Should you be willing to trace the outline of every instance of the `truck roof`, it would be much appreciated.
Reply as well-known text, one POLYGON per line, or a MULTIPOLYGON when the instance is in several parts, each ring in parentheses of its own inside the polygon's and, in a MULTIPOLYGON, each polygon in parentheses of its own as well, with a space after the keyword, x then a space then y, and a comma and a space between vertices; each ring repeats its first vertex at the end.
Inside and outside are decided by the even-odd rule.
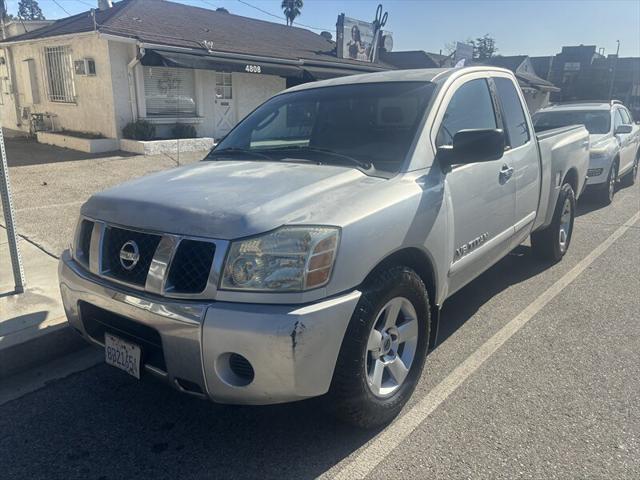
POLYGON ((298 91, 308 89, 329 86, 369 83, 415 81, 419 81, 439 83, 443 82, 453 75, 461 74, 479 71, 508 73, 513 75, 511 71, 501 68, 486 66, 472 66, 474 67, 451 68, 415 69, 401 70, 395 70, 355 75, 308 83, 300 85, 287 89, 286 92, 298 91))
POLYGON ((577 102, 575 103, 566 103, 556 104, 550 105, 539 110, 540 111, 554 111, 577 110, 610 110, 613 105, 609 102, 577 102))

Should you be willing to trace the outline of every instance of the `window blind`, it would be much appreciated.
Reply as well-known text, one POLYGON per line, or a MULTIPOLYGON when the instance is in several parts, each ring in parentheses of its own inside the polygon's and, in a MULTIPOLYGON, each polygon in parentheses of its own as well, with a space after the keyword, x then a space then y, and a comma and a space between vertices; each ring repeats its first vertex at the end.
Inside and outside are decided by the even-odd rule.
POLYGON ((194 70, 186 69, 162 67, 150 67, 144 66, 143 71, 147 116, 196 116, 194 70))

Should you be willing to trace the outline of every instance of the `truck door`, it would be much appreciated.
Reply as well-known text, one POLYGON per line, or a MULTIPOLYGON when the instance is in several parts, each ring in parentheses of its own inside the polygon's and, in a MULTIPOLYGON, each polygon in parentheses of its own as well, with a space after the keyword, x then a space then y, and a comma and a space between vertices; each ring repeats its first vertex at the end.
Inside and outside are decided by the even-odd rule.
MULTIPOLYGON (((620 144, 620 159, 619 172, 626 172, 631 168, 635 159, 636 151, 637 148, 635 134, 634 130, 627 134, 617 134, 616 136, 620 144)), ((634 126, 628 113, 622 108, 616 108, 614 115, 614 134, 618 126, 625 125, 631 125, 633 129, 634 126)))
POLYGON ((508 164, 515 170, 513 175, 516 187, 515 220, 514 226, 515 234, 512 246, 519 244, 528 234, 535 219, 538 206, 540 192, 541 172, 538 148, 532 140, 531 128, 524 109, 526 107, 511 77, 494 74, 493 79, 496 94, 501 108, 503 124, 505 129, 507 146, 503 159, 508 164))
MULTIPOLYGON (((445 196, 449 205, 452 242, 449 276, 449 289, 451 293, 465 285, 507 253, 512 238, 515 219, 515 182, 513 178, 513 167, 503 158, 497 160, 452 166, 445 174, 445 196)), ((494 129, 499 127, 495 107, 489 88, 488 81, 484 73, 466 75, 454 83, 448 90, 436 118, 435 146, 450 145, 456 132, 465 129, 494 129)))

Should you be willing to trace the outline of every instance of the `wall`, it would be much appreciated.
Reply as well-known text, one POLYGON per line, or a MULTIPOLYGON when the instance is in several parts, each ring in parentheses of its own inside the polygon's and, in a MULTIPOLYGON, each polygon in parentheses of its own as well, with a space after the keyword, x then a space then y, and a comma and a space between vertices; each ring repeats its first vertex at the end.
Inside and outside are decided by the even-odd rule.
POLYGON ((258 75, 247 73, 233 73, 233 80, 234 96, 236 104, 236 120, 239 121, 252 111, 259 105, 272 96, 286 88, 286 79, 281 77, 266 75, 258 75))
MULTIPOLYGON (((169 138, 171 128, 175 122, 192 123, 200 137, 220 138, 219 132, 215 132, 215 116, 216 112, 215 93, 215 72, 210 70, 196 70, 195 75, 197 114, 198 119, 164 118, 160 119, 151 117, 146 118, 156 124, 156 135, 161 138, 169 138)), ((286 88, 286 79, 278 76, 233 72, 232 77, 233 98, 236 123, 242 119, 267 99, 286 88)), ((144 96, 144 83, 141 78, 142 72, 141 66, 136 68, 138 95, 144 96)), ((125 105, 119 105, 117 93, 115 97, 118 104, 116 110, 116 118, 120 118, 121 112, 125 111, 125 105)), ((114 93, 122 90, 114 87, 114 93)), ((144 118, 144 107, 141 112, 144 118)), ((130 105, 126 104, 126 108, 130 109, 130 105)), ((114 86, 116 81, 114 75, 114 86)))
MULTIPOLYGON (((15 75, 13 89, 18 94, 13 96, 4 95, 4 104, 0 106, 0 117, 4 126, 29 132, 29 120, 17 119, 15 100, 17 96, 17 107, 29 107, 32 113, 50 113, 55 115, 55 128, 86 132, 97 133, 109 138, 115 138, 117 134, 114 118, 114 110, 109 51, 107 41, 99 38, 97 34, 91 33, 68 38, 55 38, 17 44, 10 46, 15 75), (72 60, 78 60, 87 57, 93 58, 96 65, 96 76, 74 76, 76 103, 51 102, 48 97, 45 83, 43 50, 45 46, 66 46, 70 47, 72 60), (29 103, 29 96, 26 92, 27 83, 23 74, 23 62, 28 59, 33 59, 36 67, 36 82, 40 99, 40 103, 29 103)), ((5 72, 0 72, 0 77, 5 76, 5 72)))

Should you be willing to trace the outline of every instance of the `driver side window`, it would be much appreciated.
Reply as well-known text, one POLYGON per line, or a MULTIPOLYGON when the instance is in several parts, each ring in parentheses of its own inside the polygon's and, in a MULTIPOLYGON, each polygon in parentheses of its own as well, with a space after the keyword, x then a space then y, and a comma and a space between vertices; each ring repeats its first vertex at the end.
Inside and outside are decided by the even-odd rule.
POLYGON ((497 126, 494 108, 489 89, 486 79, 474 79, 460 86, 451 99, 443 118, 440 128, 436 137, 436 147, 447 145, 452 145, 453 138, 458 131, 466 129, 495 129, 497 126))
POLYGON ((625 123, 620 112, 620 109, 616 109, 614 114, 613 131, 615 133, 618 127, 625 123))

